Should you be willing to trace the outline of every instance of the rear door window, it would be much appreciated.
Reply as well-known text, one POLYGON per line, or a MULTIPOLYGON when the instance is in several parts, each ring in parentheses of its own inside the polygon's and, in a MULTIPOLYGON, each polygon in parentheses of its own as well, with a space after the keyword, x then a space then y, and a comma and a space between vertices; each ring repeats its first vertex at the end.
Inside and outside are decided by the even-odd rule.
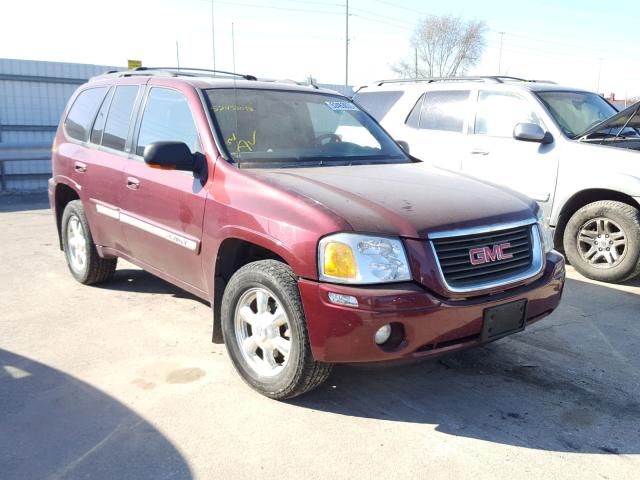
POLYGON ((88 134, 99 107, 107 91, 108 87, 97 87, 88 89, 81 92, 76 99, 69 111, 64 123, 64 127, 67 135, 71 138, 82 141, 87 141, 88 134))
POLYGON ((365 92, 356 94, 352 99, 378 121, 382 119, 403 95, 404 91, 381 91, 379 92, 365 92))
POLYGON ((154 88, 150 90, 140 128, 136 150, 137 155, 142 156, 145 148, 148 144, 160 141, 172 141, 185 143, 192 153, 201 152, 198 132, 186 97, 177 91, 163 88, 154 88))
POLYGON ((101 145, 120 151, 124 151, 134 105, 139 86, 135 85, 128 85, 126 86, 118 86, 113 96, 104 128, 101 145))
POLYGON ((435 130, 462 133, 465 115, 466 116, 470 91, 434 91, 425 93, 420 111, 419 128, 422 129, 435 130))

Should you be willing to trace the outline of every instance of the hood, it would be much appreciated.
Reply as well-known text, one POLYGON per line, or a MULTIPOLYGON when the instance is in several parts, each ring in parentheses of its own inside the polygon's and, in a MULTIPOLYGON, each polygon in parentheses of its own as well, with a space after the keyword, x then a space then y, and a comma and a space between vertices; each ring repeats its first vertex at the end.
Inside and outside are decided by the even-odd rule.
POLYGON ((602 130, 609 129, 620 129, 624 127, 628 127, 640 129, 640 102, 639 102, 631 106, 600 123, 590 128, 578 136, 580 138, 585 137, 602 130))
POLYGON ((520 221, 534 217, 535 203, 527 197, 497 186, 421 163, 413 164, 373 165, 284 169, 257 169, 250 172, 263 181, 298 196, 304 197, 321 204, 352 226, 354 231, 397 235, 414 238, 425 237, 430 233, 456 229, 520 221))

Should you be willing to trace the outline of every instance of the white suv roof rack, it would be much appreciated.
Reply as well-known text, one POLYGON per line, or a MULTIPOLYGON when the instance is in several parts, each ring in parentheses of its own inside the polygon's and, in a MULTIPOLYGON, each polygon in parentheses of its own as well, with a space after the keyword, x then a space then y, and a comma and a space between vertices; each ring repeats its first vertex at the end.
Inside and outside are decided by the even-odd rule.
POLYGON ((459 77, 432 77, 424 78, 402 79, 379 80, 372 83, 372 85, 380 86, 384 84, 397 83, 418 83, 455 82, 464 82, 468 81, 475 82, 493 83, 518 82, 549 83, 555 83, 555 82, 544 80, 530 80, 516 77, 504 76, 463 76, 459 77))

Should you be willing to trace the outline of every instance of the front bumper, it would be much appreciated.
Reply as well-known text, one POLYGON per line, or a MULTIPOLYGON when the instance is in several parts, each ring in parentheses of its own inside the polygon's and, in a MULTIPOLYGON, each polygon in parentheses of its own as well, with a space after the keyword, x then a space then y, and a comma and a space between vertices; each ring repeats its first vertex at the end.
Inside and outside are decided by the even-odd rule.
POLYGON ((460 300, 442 299, 428 292, 424 288, 412 283, 374 287, 358 287, 320 283, 303 279, 299 280, 299 287, 305 312, 312 351, 315 359, 319 361, 335 363, 387 362, 437 356, 481 344, 479 338, 482 328, 484 309, 522 299, 528 299, 527 325, 534 323, 552 312, 559 304, 564 286, 565 274, 564 258, 555 251, 547 255, 544 274, 533 283, 495 294, 460 300), (404 326, 405 340, 395 350, 385 350, 374 343, 374 334, 382 325, 396 321, 404 326), (328 298, 329 291, 357 297, 359 307, 349 307, 331 303, 328 298))

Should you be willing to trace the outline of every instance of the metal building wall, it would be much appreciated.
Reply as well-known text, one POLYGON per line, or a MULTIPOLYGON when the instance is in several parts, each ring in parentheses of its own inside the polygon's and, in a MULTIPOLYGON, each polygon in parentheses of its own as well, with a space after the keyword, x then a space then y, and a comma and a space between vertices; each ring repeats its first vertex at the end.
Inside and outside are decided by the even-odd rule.
POLYGON ((46 181, 50 174, 50 148, 60 117, 69 98, 77 87, 89 78, 114 68, 105 66, 80 64, 6 59, 0 59, 0 191, 45 191, 46 181))
MULTIPOLYGON (((90 78, 110 70, 124 68, 95 65, 8 59, 0 59, 0 193, 5 192, 45 191, 51 173, 50 158, 50 148, 62 113, 68 100, 78 86, 90 78)), ((349 96, 353 93, 352 87, 342 85, 322 84, 322 86, 349 96)))

